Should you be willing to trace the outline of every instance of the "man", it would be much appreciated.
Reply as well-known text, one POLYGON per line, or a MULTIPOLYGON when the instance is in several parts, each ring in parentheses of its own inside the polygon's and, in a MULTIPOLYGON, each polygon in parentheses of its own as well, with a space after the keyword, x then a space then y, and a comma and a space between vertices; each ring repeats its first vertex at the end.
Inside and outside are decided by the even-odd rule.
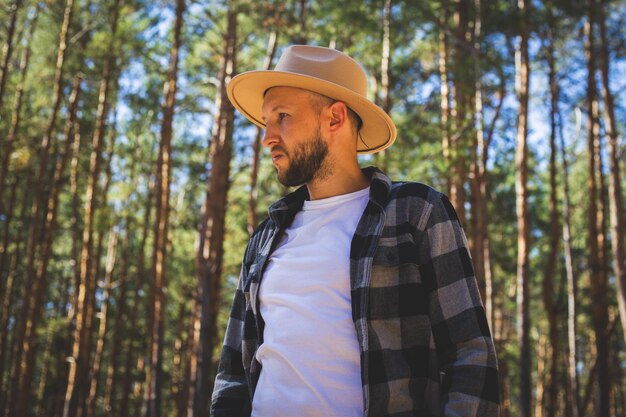
POLYGON ((371 153, 385 149, 395 141, 396 129, 390 117, 366 98, 367 77, 359 64, 343 53, 327 48, 295 45, 287 48, 273 71, 252 71, 235 76, 227 88, 230 100, 250 121, 266 129, 262 145, 268 148, 280 182, 287 186, 304 185, 269 207, 269 218, 258 227, 248 244, 226 334, 211 406, 213 416, 295 417, 456 416, 496 416, 498 412, 498 381, 495 352, 474 276, 466 240, 452 206, 444 195, 420 183, 393 182, 376 168, 359 169, 356 153, 371 153))

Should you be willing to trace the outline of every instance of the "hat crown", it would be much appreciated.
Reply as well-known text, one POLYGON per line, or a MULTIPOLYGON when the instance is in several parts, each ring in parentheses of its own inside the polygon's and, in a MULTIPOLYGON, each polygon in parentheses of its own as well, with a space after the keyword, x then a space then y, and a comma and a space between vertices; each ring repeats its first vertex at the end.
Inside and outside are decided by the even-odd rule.
POLYGON ((332 49, 320 47, 304 45, 294 45, 287 48, 279 60, 274 70, 279 71, 303 75, 327 81, 352 91, 366 98, 367 90, 367 78, 365 72, 359 63, 347 55, 339 51, 332 49))

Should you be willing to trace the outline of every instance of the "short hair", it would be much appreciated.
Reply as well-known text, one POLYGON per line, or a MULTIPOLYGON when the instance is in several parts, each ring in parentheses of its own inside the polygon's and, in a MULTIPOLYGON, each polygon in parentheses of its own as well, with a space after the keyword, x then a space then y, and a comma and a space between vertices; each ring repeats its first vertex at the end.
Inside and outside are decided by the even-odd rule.
MULTIPOLYGON (((323 108, 323 107, 328 106, 338 101, 329 97, 315 92, 309 91, 311 98, 311 103, 313 106, 315 111, 319 114, 323 108)), ((361 119, 351 108, 346 105, 347 109, 347 115, 353 128, 356 137, 359 132, 363 124, 361 119)))

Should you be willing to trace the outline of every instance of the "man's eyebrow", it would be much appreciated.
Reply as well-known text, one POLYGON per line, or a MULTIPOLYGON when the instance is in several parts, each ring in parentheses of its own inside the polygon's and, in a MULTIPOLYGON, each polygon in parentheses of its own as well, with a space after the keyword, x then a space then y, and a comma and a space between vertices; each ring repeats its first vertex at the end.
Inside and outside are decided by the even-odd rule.
MULTIPOLYGON (((277 104, 270 110, 267 113, 271 114, 276 112, 276 111, 281 109, 282 108, 286 107, 285 105, 281 104, 277 104)), ((264 121, 266 121, 266 117, 263 115, 262 114, 261 119, 264 121)))

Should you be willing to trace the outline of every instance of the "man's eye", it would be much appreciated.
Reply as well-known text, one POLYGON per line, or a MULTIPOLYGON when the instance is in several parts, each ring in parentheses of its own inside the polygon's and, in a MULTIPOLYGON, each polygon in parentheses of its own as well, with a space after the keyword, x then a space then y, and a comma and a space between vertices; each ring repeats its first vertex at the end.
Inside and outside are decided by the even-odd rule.
POLYGON ((281 122, 282 122, 285 117, 287 117, 287 114, 285 113, 279 113, 278 116, 278 121, 281 122))

